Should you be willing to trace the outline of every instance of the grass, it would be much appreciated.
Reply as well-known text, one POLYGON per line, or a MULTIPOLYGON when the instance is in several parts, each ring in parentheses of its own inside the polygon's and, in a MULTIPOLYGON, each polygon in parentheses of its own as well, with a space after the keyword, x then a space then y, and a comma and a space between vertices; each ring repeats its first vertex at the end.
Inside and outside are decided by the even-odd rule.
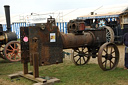
MULTIPOLYGON (((128 70, 124 70, 123 68, 116 68, 115 70, 111 71, 102 71, 97 64, 89 64, 81 66, 75 66, 72 62, 65 60, 64 59, 64 63, 58 64, 53 65, 43 66, 39 68, 40 74, 40 76, 46 76, 59 78, 62 81, 59 83, 55 83, 55 85, 127 85, 128 83, 128 70)), ((8 62, 4 60, 0 60, 0 85, 31 85, 35 82, 33 82, 27 79, 23 78, 21 78, 10 80, 7 75, 18 72, 18 71, 22 71, 22 64, 20 62, 14 63, 8 63, 8 62)), ((29 70, 32 70, 32 67, 29 66, 29 70)))

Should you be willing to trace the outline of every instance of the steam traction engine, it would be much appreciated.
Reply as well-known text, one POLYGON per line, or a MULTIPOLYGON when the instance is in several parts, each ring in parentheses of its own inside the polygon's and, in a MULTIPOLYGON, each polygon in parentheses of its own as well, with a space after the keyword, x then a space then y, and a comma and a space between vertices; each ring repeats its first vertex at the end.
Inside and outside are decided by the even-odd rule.
POLYGON ((20 49, 20 44, 17 40, 17 36, 16 33, 12 32, 11 31, 10 16, 10 10, 8 5, 3 6, 5 7, 5 11, 7 26, 7 31, 3 31, 3 28, 1 24, 0 25, 0 57, 4 59, 6 59, 12 62, 19 61, 21 60, 20 49))
MULTIPOLYGON (((74 22, 68 23, 68 29, 69 33, 67 34, 65 34, 61 33, 55 23, 55 19, 51 17, 47 19, 47 23, 39 24, 37 26, 23 27, 20 28, 21 46, 21 61, 23 64, 23 75, 21 75, 21 76, 37 81, 44 83, 48 81, 45 79, 39 78, 39 65, 46 65, 62 63, 63 61, 63 49, 72 49, 74 50, 72 58, 73 62, 77 65, 82 65, 87 64, 90 59, 90 57, 95 58, 97 57, 100 68, 105 71, 115 69, 118 63, 119 59, 119 52, 117 46, 113 43, 112 42, 113 38, 110 36, 113 36, 113 34, 109 27, 105 27, 101 29, 96 29, 94 28, 90 29, 86 29, 86 30, 83 28, 84 26, 83 22, 74 22), (33 65, 33 75, 31 75, 28 71, 28 62, 30 62, 30 65, 33 65), (108 31, 109 29, 109 32, 106 36, 106 31, 107 30, 108 31), (108 35, 109 33, 109 36, 107 37, 105 37, 108 35), (107 43, 106 40, 109 40, 107 43), (105 39, 108 38, 110 39, 105 39)), ((58 81, 58 79, 55 79, 50 82, 56 81, 58 81)))
MULTIPOLYGON (((70 49, 70 48, 74 50, 73 57, 72 55, 73 62, 77 65, 82 65, 87 64, 90 58, 91 57, 96 58, 97 56, 100 68, 105 71, 107 70, 111 70, 115 69, 118 63, 119 59, 119 52, 117 47, 113 42, 112 44, 112 40, 111 36, 109 36, 110 40, 109 42, 106 42, 106 30, 107 30, 111 29, 108 27, 104 27, 104 29, 89 29, 85 30, 82 28, 79 27, 84 27, 83 22, 81 23, 82 22, 77 23, 77 22, 68 24, 68 31, 72 30, 71 33, 65 34, 61 33, 58 28, 55 24, 55 19, 53 18, 48 18, 46 23, 35 26, 26 27, 22 27, 20 28, 21 46, 21 60, 23 64, 24 68, 24 74, 27 74, 28 72, 28 63, 30 60, 30 64, 34 66, 34 78, 39 77, 38 66, 41 65, 48 65, 52 64, 61 63, 63 62, 63 49, 70 49), (77 27, 78 28, 71 28, 73 27, 77 27), (74 32, 73 29, 75 30, 74 32)), ((113 35, 111 31, 110 33, 112 35, 113 35)))
MULTIPOLYGON (((76 46, 75 48, 71 48, 74 50, 72 59, 75 64, 78 65, 82 65, 87 64, 90 59, 90 57, 95 58, 97 57, 98 61, 98 63, 101 69, 105 71, 110 70, 111 70, 115 69, 119 61, 119 52, 117 46, 113 43, 114 41, 114 33, 112 29, 110 27, 106 26, 99 28, 83 28, 85 27, 84 22, 83 20, 70 20, 67 26, 68 28, 69 35, 71 33, 72 33, 76 36, 79 36, 86 35, 86 37, 85 37, 82 39, 76 42, 78 43, 82 41, 84 41, 85 43, 81 45, 82 46, 76 46), (89 35, 90 34, 92 36, 88 37, 87 35, 89 35), (88 40, 88 43, 86 43, 87 42, 88 40)), ((78 39, 79 38, 77 38, 76 37, 74 41, 78 39)))

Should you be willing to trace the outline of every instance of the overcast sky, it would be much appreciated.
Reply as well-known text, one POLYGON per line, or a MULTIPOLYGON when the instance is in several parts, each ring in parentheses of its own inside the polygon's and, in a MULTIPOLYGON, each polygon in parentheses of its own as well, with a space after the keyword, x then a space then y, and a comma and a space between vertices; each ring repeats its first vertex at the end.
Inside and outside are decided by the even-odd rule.
POLYGON ((4 14, 4 10, 3 6, 6 5, 10 5, 11 13, 12 14, 16 14, 31 13, 33 12, 36 13, 47 11, 51 11, 64 10, 70 9, 83 8, 98 7, 106 5, 119 4, 128 3, 128 0, 0 0, 0 15, 3 15, 4 14))

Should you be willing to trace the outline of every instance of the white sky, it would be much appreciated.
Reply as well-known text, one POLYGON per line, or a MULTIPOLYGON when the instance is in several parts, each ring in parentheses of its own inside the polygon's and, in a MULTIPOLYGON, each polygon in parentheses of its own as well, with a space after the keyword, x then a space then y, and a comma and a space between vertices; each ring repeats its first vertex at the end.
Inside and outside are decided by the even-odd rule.
MULTIPOLYGON (((68 14, 69 15, 64 16, 63 19, 65 21, 69 21, 69 19, 75 19, 79 16, 86 15, 84 14, 91 13, 88 11, 92 11, 97 9, 103 6, 103 7, 106 6, 112 6, 118 4, 116 5, 124 4, 128 4, 128 0, 0 0, 0 23, 6 23, 4 7, 4 5, 10 5, 10 8, 11 22, 18 22, 20 20, 20 16, 25 15, 30 15, 32 13, 42 14, 53 12, 61 12, 60 10, 68 10, 68 11, 62 14, 64 15, 68 13, 68 14), (94 8, 91 10, 83 9, 82 12, 76 12, 81 8, 94 8), (70 15, 69 13, 73 11, 74 10, 76 11, 71 14, 70 15), (70 10, 67 9, 72 9, 70 10)), ((58 18, 59 20, 59 17, 58 18)))
POLYGON ((4 15, 4 10, 3 6, 6 5, 10 5, 11 14, 17 14, 32 13, 32 12, 36 13, 50 11, 65 10, 70 9, 83 8, 98 7, 102 6, 107 5, 119 4, 128 3, 128 0, 0 0, 0 15, 4 15))

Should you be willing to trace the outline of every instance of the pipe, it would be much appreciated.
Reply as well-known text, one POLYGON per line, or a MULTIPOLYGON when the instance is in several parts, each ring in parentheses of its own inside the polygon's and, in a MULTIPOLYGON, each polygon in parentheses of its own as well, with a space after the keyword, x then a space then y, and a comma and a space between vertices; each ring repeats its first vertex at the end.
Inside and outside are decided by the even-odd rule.
POLYGON ((7 26, 7 31, 11 31, 11 27, 10 18, 10 6, 8 5, 4 5, 5 11, 6 20, 7 26))

